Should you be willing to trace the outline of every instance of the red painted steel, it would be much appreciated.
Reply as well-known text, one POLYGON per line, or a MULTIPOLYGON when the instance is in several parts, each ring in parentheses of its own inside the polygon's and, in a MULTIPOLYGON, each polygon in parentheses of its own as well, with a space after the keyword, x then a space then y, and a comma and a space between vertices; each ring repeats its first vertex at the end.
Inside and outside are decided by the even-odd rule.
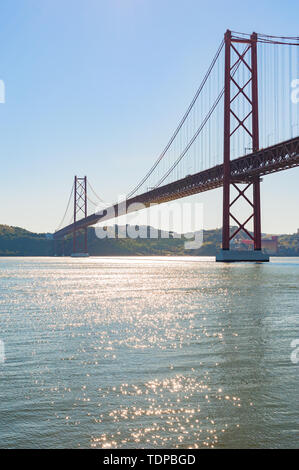
MULTIPOLYGON (((257 60, 257 34, 253 33, 251 36, 251 43, 252 53, 251 57, 252 63, 252 122, 253 138, 252 136, 253 151, 259 151, 259 126, 258 103, 258 83, 257 60)), ((261 178, 257 177, 253 184, 253 192, 254 214, 254 250, 261 250, 261 220, 260 197, 260 179, 261 178)))
MULTIPOLYGON (((258 177, 297 167, 299 167, 299 136, 291 139, 243 156, 233 160, 230 163, 230 172, 231 178, 235 181, 242 182, 250 187, 252 181, 258 177)), ((147 208, 152 204, 159 204, 165 202, 171 201, 214 189, 223 186, 224 180, 224 171, 223 164, 221 164, 157 188, 151 190, 127 200, 127 207, 131 206, 136 208, 136 204, 144 204, 147 208)), ((115 204, 102 213, 94 213, 76 222, 77 229, 82 229, 89 226, 94 225, 105 217, 106 220, 114 218, 118 215, 123 215, 125 212, 118 213, 119 206, 115 204), (107 213, 111 214, 108 218, 107 213)), ((73 232, 73 223, 54 233, 54 239, 59 239, 73 232)))
POLYGON ((243 178, 242 184, 248 183, 244 189, 240 189, 238 185, 239 181, 235 180, 231 172, 230 147, 230 139, 237 131, 242 130, 248 134, 252 141, 252 146, 253 152, 257 152, 259 148, 258 96, 257 52, 257 34, 253 33, 249 39, 240 39, 232 37, 231 31, 227 30, 224 37, 225 45, 225 78, 224 101, 224 143, 223 172, 223 217, 222 250, 230 250, 230 241, 241 231, 245 232, 248 236, 254 240, 254 250, 261 250, 261 223, 260 200, 260 178, 258 174, 254 179, 247 180, 243 178), (253 210, 252 214, 242 224, 232 212, 232 207, 239 198, 244 199, 251 207, 253 210), (245 117, 239 117, 232 108, 232 102, 240 95, 249 102, 251 108, 249 112, 245 117), (239 84, 234 74, 235 67, 241 65, 249 70, 250 77, 245 84, 239 84), (232 185, 239 193, 231 203, 230 198, 230 189, 232 185), (230 234, 230 221, 231 219, 236 223, 238 228, 234 233, 230 234), (246 226, 253 218, 254 236, 251 235, 246 226), (244 194, 251 186, 253 190, 253 196, 252 201, 244 194), (234 84, 238 91, 231 98, 231 85, 234 84), (235 128, 231 130, 231 116, 233 116, 237 122, 235 128), (244 49, 240 52, 235 43, 244 44, 244 49), (232 65, 232 51, 236 54, 237 59, 232 65), (251 96, 247 93, 246 88, 251 83, 251 96), (251 116, 251 130, 246 122, 251 116))
MULTIPOLYGON (((250 36, 227 30, 224 36, 225 54, 224 120, 224 145, 223 164, 216 166, 162 186, 160 184, 153 189, 137 196, 132 197, 144 182, 150 173, 146 175, 130 195, 123 208, 128 207, 133 204, 140 203, 148 207, 153 203, 159 204, 223 186, 223 221, 222 246, 224 250, 230 250, 230 242, 240 231, 244 231, 253 242, 254 250, 261 250, 261 235, 260 176, 299 166, 299 137, 294 138, 263 149, 259 150, 258 74, 257 65, 257 42, 275 44, 299 45, 298 38, 271 36, 254 33, 250 36), (246 133, 252 141, 252 153, 235 159, 231 161, 231 137, 241 130, 246 133), (242 224, 232 211, 233 205, 241 199, 247 202, 252 212, 242 224), (249 102, 250 110, 246 116, 238 116, 239 112, 234 110, 232 105, 238 97, 249 102), (244 67, 249 73, 249 77, 245 83, 238 83, 236 72, 239 66, 244 67), (231 218, 238 225, 235 233, 230 234, 230 222, 231 218), (246 226, 253 219, 253 236, 246 226), (237 196, 231 201, 231 190, 232 186, 237 192, 237 196), (245 193, 252 188, 252 201, 245 193), (232 116, 236 122, 235 128, 231 129, 231 122, 232 116), (232 83, 237 90, 232 97, 232 83), (237 57, 232 60, 232 54, 237 57), (240 183, 246 187, 241 188, 240 183)), ((76 176, 74 186, 74 222, 53 234, 56 241, 73 232, 73 250, 75 254, 77 247, 77 240, 76 235, 79 230, 84 230, 84 249, 87 253, 87 227, 95 224, 104 217, 113 218, 124 213, 118 214, 119 206, 115 204, 108 208, 106 212, 112 209, 112 214, 107 217, 105 213, 94 213, 87 217, 87 179, 76 176), (81 220, 77 217, 79 213, 83 214, 81 220)), ((196 95, 168 144, 154 166, 162 159, 185 121, 220 53, 223 46, 222 42, 203 82, 196 95)))
MULTIPOLYGON (((73 234, 73 253, 77 253, 77 232, 83 228, 78 225, 77 221, 78 219, 78 213, 84 217, 82 218, 87 218, 87 177, 80 178, 76 176, 74 178, 74 211, 73 234)), ((84 233, 84 252, 87 253, 87 226, 83 227, 84 233)))
POLYGON ((77 176, 75 176, 74 179, 74 212, 73 231, 73 253, 77 252, 76 251, 76 225, 77 207, 77 176))
POLYGON ((224 169, 223 188, 223 218, 222 241, 222 247, 225 251, 229 249, 229 233, 230 229, 229 224, 230 217, 229 216, 230 194, 230 108, 231 102, 230 93, 231 85, 230 87, 231 77, 231 33, 228 29, 225 34, 225 84, 224 107, 224 161, 223 165, 224 169))
MULTIPOLYGON (((85 202, 84 206, 85 214, 85 218, 87 215, 87 178, 85 175, 84 180, 84 186, 85 202)), ((87 247, 87 227, 85 227, 84 230, 84 248, 86 254, 88 252, 87 247)))

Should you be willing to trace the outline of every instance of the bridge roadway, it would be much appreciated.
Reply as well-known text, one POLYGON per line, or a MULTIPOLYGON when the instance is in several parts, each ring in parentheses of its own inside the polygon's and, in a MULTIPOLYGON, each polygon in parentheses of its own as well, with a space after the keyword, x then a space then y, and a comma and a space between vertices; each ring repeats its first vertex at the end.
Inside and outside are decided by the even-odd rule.
MULTIPOLYGON (((84 228, 88 226, 95 225, 97 222, 115 218, 128 212, 134 212, 139 209, 132 204, 142 204, 148 208, 151 204, 157 204, 174 200, 223 186, 223 164, 221 164, 165 185, 128 199, 125 204, 116 204, 104 210, 103 213, 95 213, 76 222, 76 230, 84 228)), ((299 166, 299 136, 288 140, 235 159, 231 161, 231 176, 232 182, 247 183, 258 176, 262 176, 295 167, 299 166)), ((59 239, 73 232, 75 224, 71 224, 54 233, 54 239, 59 239)))

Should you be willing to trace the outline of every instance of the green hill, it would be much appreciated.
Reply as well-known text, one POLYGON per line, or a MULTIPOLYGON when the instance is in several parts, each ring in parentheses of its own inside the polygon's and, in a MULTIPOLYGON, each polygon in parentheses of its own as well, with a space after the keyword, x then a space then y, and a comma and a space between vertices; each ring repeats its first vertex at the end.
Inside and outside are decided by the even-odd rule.
MULTIPOLYGON (((148 256, 152 255, 161 256, 177 256, 181 255, 202 256, 213 256, 221 246, 221 229, 209 230, 204 230, 203 240, 203 244, 200 249, 192 250, 185 250, 183 238, 161 238, 161 231, 158 239, 132 239, 128 238, 124 239, 101 239, 97 238, 94 228, 88 228, 88 250, 91 256, 120 256, 139 255, 148 256)), ((0 256, 53 256, 55 252, 55 243, 50 234, 34 233, 19 227, 13 227, 5 225, 0 225, 0 256)), ((278 255, 283 256, 299 256, 299 238, 297 234, 291 235, 283 235, 279 236, 279 250, 278 255)), ((64 254, 69 256, 72 252, 72 237, 68 236, 65 240, 64 247, 60 241, 56 243, 56 252, 60 255, 64 254)), ((83 238, 81 234, 78 237, 78 247, 83 246, 83 238)))
POLYGON ((31 232, 19 227, 13 227, 5 225, 0 225, 0 256, 49 256, 53 254, 53 241, 48 239, 46 234, 39 234, 31 232))

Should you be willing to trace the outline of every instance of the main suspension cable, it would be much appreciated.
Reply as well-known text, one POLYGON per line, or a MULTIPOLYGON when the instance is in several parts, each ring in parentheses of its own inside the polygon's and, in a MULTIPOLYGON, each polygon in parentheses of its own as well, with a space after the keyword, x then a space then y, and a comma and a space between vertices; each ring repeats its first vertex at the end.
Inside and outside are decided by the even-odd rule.
POLYGON ((97 199, 101 202, 105 204, 107 204, 104 200, 99 197, 89 182, 88 180, 87 182, 88 186, 91 190, 97 199))
MULTIPOLYGON (((261 43, 265 43, 283 45, 288 45, 295 46, 299 45, 299 37, 297 36, 291 37, 293 36, 282 36, 268 35, 261 33, 257 33, 257 41, 261 43)), ((247 33, 232 31, 233 36, 233 39, 242 39, 247 38, 249 39, 251 35, 247 33)))
MULTIPOLYGON (((224 94, 224 86, 221 91, 210 109, 204 120, 183 151, 167 172, 163 176, 154 187, 156 188, 160 186, 161 183, 165 181, 165 180, 178 164, 186 154, 201 132, 205 126, 224 94)), ((238 69, 241 63, 240 57, 235 64, 232 71, 232 76, 234 76, 238 69)))
POLYGON ((153 172, 159 163, 163 158, 172 144, 179 132, 187 118, 203 88, 207 81, 211 73, 224 45, 224 41, 223 39, 217 51, 201 84, 193 98, 188 108, 166 146, 154 164, 147 173, 133 190, 127 195, 127 199, 137 192, 139 188, 140 188, 153 172))
POLYGON ((57 230, 56 231, 60 230, 60 228, 61 228, 65 218, 68 211, 71 200, 74 190, 74 185, 73 183, 71 191, 67 205, 66 209, 60 224, 57 230))

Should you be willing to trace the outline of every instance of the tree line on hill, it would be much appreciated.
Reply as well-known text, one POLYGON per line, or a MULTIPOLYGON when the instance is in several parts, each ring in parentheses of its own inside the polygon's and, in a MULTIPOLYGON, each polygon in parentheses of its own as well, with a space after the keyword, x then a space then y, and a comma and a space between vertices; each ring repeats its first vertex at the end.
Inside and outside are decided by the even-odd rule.
MULTIPOLYGON (((209 230, 204 230, 203 237, 203 245, 198 249, 186 250, 184 244, 185 238, 174 238, 172 233, 166 238, 161 237, 167 233, 159 231, 159 239, 127 238, 113 239, 111 238, 99 239, 96 235, 94 228, 90 227, 88 230, 88 250, 90 255, 95 256, 149 256, 153 255, 158 256, 180 256, 184 255, 199 256, 214 256, 217 250, 221 248, 221 229, 209 230)), ((34 233, 18 227, 13 227, 5 225, 0 225, 0 256, 53 256, 56 254, 69 256, 72 252, 72 235, 66 237, 64 244, 53 240, 51 234, 38 233, 34 233)), ((299 256, 299 237, 297 233, 292 235, 280 235, 278 239, 278 256, 299 256)), ((83 248, 83 234, 78 234, 78 246, 83 248)))

